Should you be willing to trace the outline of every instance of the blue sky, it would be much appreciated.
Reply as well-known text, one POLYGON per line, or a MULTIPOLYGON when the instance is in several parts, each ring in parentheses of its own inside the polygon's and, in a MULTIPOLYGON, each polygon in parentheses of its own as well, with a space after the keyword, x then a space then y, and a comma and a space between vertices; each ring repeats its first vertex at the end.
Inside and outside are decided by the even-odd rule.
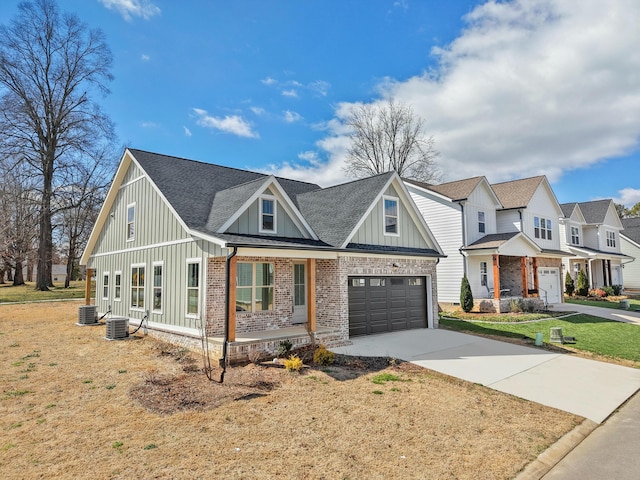
MULTIPOLYGON (((630 206, 640 201, 640 47, 640 1, 630 0, 521 0, 499 2, 422 0, 258 0, 252 1, 176 0, 59 0, 59 6, 105 32, 114 56, 114 82, 102 105, 116 124, 119 139, 124 145, 208 162, 267 172, 327 185, 347 181, 342 168, 348 143, 342 122, 353 104, 380 102, 391 96, 410 105, 425 121, 440 153, 439 165, 448 181, 483 174, 492 182, 547 174, 560 202, 610 198, 630 206)), ((0 23, 5 23, 16 13, 18 1, 4 0, 0 5, 0 23)))

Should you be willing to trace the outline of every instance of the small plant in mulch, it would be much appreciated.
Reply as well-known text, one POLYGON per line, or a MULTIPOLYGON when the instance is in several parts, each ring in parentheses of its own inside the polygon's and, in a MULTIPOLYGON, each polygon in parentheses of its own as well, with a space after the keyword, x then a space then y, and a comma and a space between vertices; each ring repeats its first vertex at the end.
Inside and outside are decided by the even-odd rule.
POLYGON ((313 355, 313 362, 318 365, 332 365, 335 361, 335 354, 327 349, 324 345, 320 345, 315 351, 313 355))
POLYGON ((280 342, 278 346, 277 353, 279 357, 285 357, 289 355, 291 351, 293 346, 290 340, 284 340, 280 342))
POLYGON ((289 372, 298 372, 298 374, 304 365, 301 359, 296 355, 292 355, 287 359, 283 361, 285 369, 289 372))

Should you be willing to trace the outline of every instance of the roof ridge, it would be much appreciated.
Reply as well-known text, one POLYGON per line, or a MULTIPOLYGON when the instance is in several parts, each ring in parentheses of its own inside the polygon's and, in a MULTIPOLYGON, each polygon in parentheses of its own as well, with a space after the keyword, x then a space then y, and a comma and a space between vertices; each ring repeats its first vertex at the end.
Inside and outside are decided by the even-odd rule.
POLYGON ((537 179, 541 182, 545 177, 545 175, 538 175, 534 176, 516 179, 501 182, 493 183, 490 184, 491 186, 502 185, 509 183, 513 183, 523 181, 537 179))

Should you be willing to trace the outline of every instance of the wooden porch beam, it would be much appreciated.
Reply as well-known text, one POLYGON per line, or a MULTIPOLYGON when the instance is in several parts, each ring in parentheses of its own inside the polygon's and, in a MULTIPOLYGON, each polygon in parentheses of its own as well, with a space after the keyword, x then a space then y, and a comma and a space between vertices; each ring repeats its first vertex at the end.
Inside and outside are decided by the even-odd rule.
POLYGON ((493 254, 493 270, 494 292, 494 299, 498 300, 500 297, 500 285, 499 254, 493 254))
POLYGON ((308 274, 307 285, 307 308, 308 330, 311 332, 316 332, 316 262, 316 258, 309 258, 307 261, 307 270, 308 274))
POLYGON ((234 342, 236 339, 236 297, 237 275, 237 257, 235 256, 229 260, 229 283, 228 287, 229 289, 228 320, 228 335, 227 342, 234 342))
POLYGON ((91 303, 91 280, 94 270, 92 269, 87 268, 86 271, 85 297, 85 305, 90 305, 91 303))
POLYGON ((527 267, 527 257, 521 257, 521 269, 522 281, 523 295, 524 299, 529 297, 527 280, 528 282, 527 267))
POLYGON ((539 282, 537 268, 537 257, 533 257, 532 262, 532 267, 534 279, 534 289, 538 292, 538 296, 540 296, 539 291, 539 282))

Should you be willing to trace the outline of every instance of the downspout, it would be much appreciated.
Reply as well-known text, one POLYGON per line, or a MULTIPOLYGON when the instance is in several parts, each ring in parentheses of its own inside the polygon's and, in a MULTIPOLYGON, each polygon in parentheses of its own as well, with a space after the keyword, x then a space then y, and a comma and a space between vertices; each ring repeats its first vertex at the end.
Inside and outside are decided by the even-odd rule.
POLYGON ((467 276, 468 267, 467 264, 467 257, 462 253, 462 249, 467 246, 466 223, 466 217, 465 219, 466 214, 464 208, 464 204, 460 203, 461 212, 462 226, 462 240, 463 246, 458 250, 463 257, 463 276, 467 276))
POLYGON ((233 252, 226 257, 226 280, 225 303, 225 329, 223 343, 223 354, 220 361, 222 368, 222 370, 219 383, 223 383, 224 377, 226 371, 228 351, 229 323, 230 293, 229 294, 230 280, 230 265, 231 259, 237 254, 238 246, 233 246, 233 252))
POLYGON ((589 283, 590 287, 588 288, 595 288, 594 284, 593 283, 592 264, 592 261, 595 260, 591 258, 589 259, 588 260, 589 278, 589 283))

